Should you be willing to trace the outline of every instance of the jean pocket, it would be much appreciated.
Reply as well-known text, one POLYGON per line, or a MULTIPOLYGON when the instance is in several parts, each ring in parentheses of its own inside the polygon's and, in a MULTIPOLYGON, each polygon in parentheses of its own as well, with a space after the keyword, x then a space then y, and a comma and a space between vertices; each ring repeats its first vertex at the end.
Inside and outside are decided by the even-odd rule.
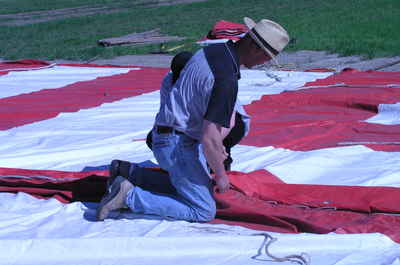
POLYGON ((183 147, 188 148, 193 148, 197 146, 198 145, 198 141, 195 140, 188 137, 183 137, 180 139, 180 143, 183 147))

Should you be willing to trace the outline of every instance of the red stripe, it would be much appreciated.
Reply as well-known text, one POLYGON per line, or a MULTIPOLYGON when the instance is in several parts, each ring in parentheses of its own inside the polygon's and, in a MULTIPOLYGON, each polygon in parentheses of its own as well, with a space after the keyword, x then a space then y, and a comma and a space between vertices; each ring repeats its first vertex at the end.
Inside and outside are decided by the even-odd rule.
POLYGON ((39 91, 6 98, 0 99, 0 130, 6 130, 14 127, 52 118, 63 112, 75 112, 84 109, 96 107, 104 103, 112 102, 120 100, 124 98, 140 95, 140 94, 158 90, 163 76, 167 73, 168 69, 160 68, 151 68, 141 67, 141 70, 132 70, 125 74, 121 74, 107 77, 100 77, 94 80, 75 83, 67 86, 55 89, 46 89, 39 91))
MULTIPOLYGON (((361 88, 341 87, 307 89, 294 92, 287 92, 275 95, 267 95, 249 105, 245 106, 246 111, 251 115, 252 121, 250 133, 240 144, 259 146, 272 146, 304 151, 337 146, 337 142, 363 142, 367 141, 390 142, 398 142, 400 138, 400 125, 384 125, 361 122, 377 114, 379 104, 392 104, 400 101, 400 88, 372 88, 367 86, 394 84, 400 84, 400 73, 368 72, 344 72, 318 81, 306 84, 306 86, 321 86, 340 83, 351 85, 361 85, 361 88)), ((376 150, 400 151, 400 145, 369 145, 376 150)))

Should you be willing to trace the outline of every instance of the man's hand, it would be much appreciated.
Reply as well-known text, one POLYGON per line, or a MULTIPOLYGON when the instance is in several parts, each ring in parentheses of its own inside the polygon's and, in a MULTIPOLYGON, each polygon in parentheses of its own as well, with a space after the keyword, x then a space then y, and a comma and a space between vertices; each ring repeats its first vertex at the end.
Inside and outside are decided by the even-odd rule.
POLYGON ((225 176, 215 176, 215 180, 217 188, 216 191, 219 193, 223 193, 229 190, 230 184, 229 179, 227 175, 223 175, 225 176))

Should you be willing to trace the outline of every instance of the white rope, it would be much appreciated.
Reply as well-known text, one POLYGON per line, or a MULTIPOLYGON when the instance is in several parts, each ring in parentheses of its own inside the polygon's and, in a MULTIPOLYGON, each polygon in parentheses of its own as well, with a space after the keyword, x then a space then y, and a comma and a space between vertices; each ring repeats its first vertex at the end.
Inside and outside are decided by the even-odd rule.
POLYGON ((38 179, 48 180, 56 182, 75 181, 81 179, 78 177, 71 177, 57 178, 46 176, 28 176, 10 175, 6 175, 4 176, 0 176, 0 179, 14 178, 19 179, 27 179, 31 180, 38 179))
POLYGON ((338 145, 400 145, 400 142, 380 142, 370 141, 367 141, 363 142, 340 142, 336 144, 338 145))
MULTIPOLYGON (((263 260, 258 257, 262 256, 262 250, 265 249, 265 254, 274 261, 277 262, 284 262, 288 261, 294 263, 296 263, 302 265, 309 265, 311 264, 311 260, 310 256, 306 253, 302 253, 299 255, 293 254, 295 255, 290 255, 283 257, 277 257, 273 255, 269 252, 269 246, 278 239, 271 236, 267 233, 257 233, 259 234, 254 234, 252 235, 259 236, 265 236, 264 240, 257 253, 257 255, 253 256, 252 259, 261 260, 263 260)), ((266 261, 268 260, 264 260, 262 261, 266 261)))
POLYGON ((282 78, 275 74, 274 73, 265 71, 265 73, 269 78, 273 79, 278 82, 282 82, 282 78))
POLYGON ((262 70, 263 70, 266 75, 267 76, 272 79, 273 79, 277 82, 282 82, 282 78, 278 76, 279 75, 273 73, 273 71, 278 71, 282 68, 278 66, 273 67, 271 66, 263 65, 261 69, 262 70))
POLYGON ((47 66, 32 68, 20 68, 4 69, 0 69, 0 72, 13 71, 21 71, 38 70, 45 69, 54 67, 54 66, 58 64, 54 63, 52 64, 51 64, 47 66))
POLYGON ((329 85, 321 86, 313 86, 301 87, 297 89, 302 89, 319 88, 323 88, 340 87, 359 88, 400 88, 400 84, 396 84, 378 85, 351 85, 344 83, 338 83, 329 85))
MULTIPOLYGON (((322 86, 310 86, 297 88, 300 89, 321 88, 341 87, 360 88, 400 88, 400 84, 375 85, 350 85, 343 83, 339 83, 335 84, 322 86)), ((283 65, 278 65, 280 64, 271 65, 265 64, 260 67, 260 70, 263 70, 268 77, 275 80, 277 82, 282 82, 282 78, 276 74, 273 73, 273 71, 280 71, 284 70, 284 69, 283 65)), ((335 72, 338 73, 340 72, 335 72)))

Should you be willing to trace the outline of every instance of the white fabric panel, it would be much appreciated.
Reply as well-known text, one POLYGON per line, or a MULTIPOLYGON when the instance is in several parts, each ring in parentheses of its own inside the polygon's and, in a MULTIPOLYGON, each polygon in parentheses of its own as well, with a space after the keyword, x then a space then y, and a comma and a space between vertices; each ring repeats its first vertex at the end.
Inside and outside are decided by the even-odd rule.
POLYGON ((397 104, 380 104, 378 107, 378 114, 366 120, 366 122, 373 123, 383 124, 388 125, 396 125, 400 124, 400 103, 395 103, 397 104))
POLYGON ((232 149, 232 155, 234 162, 232 166, 232 170, 244 172, 249 172, 263 168, 267 170, 285 182, 291 184, 311 184, 334 185, 384 186, 400 187, 400 152, 381 152, 373 150, 361 145, 342 147, 321 149, 309 151, 294 151, 281 148, 242 146, 238 145, 232 149))
POLYGON ((331 73, 305 72, 275 71, 250 70, 241 70, 241 78, 239 81, 239 90, 238 95, 240 102, 244 105, 250 104, 253 100, 259 100, 264 95, 269 95, 278 94, 287 91, 293 91, 301 89, 307 82, 311 82, 319 79, 323 79, 333 74, 331 73))
POLYGON ((86 81, 93 80, 99 77, 109 76, 126 73, 132 70, 137 70, 141 68, 118 68, 96 67, 83 67, 61 66, 56 66, 44 69, 27 71, 17 71, 9 72, 8 74, 0 76, 0 98, 4 98, 37 91, 44 89, 53 89, 62 87, 81 81, 86 81))
MULTIPOLYGON (((178 221, 161 220, 150 216, 136 216, 128 213, 122 214, 115 213, 115 219, 107 219, 103 222, 93 222, 95 204, 86 206, 80 202, 63 204, 54 199, 44 200, 36 199, 24 193, 13 194, 0 192, 0 264, 27 265, 79 264, 83 265, 100 264, 144 264, 148 265, 205 264, 209 265, 276 264, 266 254, 263 246, 264 236, 255 234, 264 233, 237 226, 201 224, 178 221), (261 255, 255 258, 251 258, 257 256, 259 249, 261 255)), ((372 265, 387 264, 398 264, 400 252, 399 246, 385 236, 378 234, 328 234, 324 235, 310 234, 289 234, 267 233, 278 240, 267 249, 273 255, 279 257, 295 254, 307 253, 313 265, 354 264, 372 265)), ((288 262, 278 264, 294 264, 288 262)))
MULTIPOLYGON (((159 107, 159 90, 111 103, 106 103, 96 108, 86 109, 73 113, 63 113, 54 118, 14 128, 4 131, 0 131, 0 141, 4 144, 0 145, 0 167, 7 167, 37 169, 50 169, 80 171, 86 166, 97 166, 109 164, 111 160, 117 158, 137 162, 153 159, 153 156, 143 140, 153 125, 154 119, 159 107)), ((328 73, 273 72, 282 82, 267 77, 264 71, 248 70, 243 70, 239 86, 239 98, 242 104, 248 104, 255 100, 259 99, 262 95, 279 93, 285 90, 294 90, 308 82, 331 75, 328 73)))

